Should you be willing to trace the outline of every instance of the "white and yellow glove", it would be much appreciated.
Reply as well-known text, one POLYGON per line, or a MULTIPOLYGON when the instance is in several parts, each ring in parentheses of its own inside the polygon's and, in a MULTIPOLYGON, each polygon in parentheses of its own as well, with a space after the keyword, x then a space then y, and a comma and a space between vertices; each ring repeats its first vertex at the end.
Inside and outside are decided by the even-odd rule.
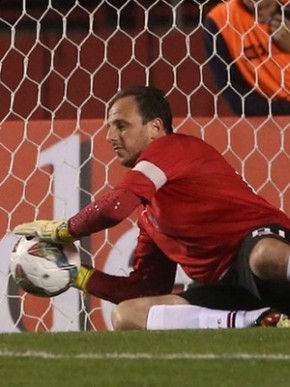
POLYGON ((56 243, 67 243, 71 242, 75 240, 69 232, 68 227, 67 220, 36 220, 36 221, 25 223, 19 225, 14 228, 13 233, 17 235, 32 236, 30 237, 38 236, 42 240, 51 242, 56 243))

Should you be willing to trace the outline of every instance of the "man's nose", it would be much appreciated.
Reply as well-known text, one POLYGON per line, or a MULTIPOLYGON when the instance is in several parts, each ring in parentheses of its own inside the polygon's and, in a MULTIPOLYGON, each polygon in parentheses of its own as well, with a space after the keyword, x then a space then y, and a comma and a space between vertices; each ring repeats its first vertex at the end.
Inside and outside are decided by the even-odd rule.
POLYGON ((113 129, 115 128, 111 127, 110 127, 107 132, 106 139, 109 142, 114 142, 112 141, 116 140, 117 135, 117 131, 113 129))

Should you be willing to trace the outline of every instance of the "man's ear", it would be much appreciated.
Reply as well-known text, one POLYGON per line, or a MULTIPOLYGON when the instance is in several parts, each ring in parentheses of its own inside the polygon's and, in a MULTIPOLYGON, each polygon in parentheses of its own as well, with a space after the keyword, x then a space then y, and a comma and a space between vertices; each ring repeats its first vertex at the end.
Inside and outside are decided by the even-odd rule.
POLYGON ((157 117, 152 120, 151 120, 150 124, 151 128, 151 138, 154 139, 164 135, 165 133, 163 122, 160 118, 157 117))

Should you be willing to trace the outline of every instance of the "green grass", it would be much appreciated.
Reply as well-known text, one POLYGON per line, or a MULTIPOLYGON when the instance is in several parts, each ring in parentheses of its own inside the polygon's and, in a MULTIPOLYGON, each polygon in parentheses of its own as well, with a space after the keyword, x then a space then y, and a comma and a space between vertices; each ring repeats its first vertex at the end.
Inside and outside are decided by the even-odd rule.
POLYGON ((143 331, 115 332, 88 332, 0 334, 0 382, 9 387, 58 387, 88 387, 92 386, 125 387, 164 387, 257 387, 290 386, 290 329, 254 328, 242 330, 209 330, 150 332, 143 331))

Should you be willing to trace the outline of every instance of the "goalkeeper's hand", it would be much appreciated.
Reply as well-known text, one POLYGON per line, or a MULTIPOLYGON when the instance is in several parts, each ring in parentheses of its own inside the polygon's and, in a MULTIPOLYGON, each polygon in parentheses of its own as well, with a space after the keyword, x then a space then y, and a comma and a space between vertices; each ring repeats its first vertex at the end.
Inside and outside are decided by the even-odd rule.
POLYGON ((14 228, 13 232, 17 235, 32 236, 30 237, 37 236, 42 240, 57 243, 66 243, 71 242, 75 240, 70 234, 68 229, 68 225, 66 220, 37 220, 33 222, 25 223, 19 225, 14 228))

